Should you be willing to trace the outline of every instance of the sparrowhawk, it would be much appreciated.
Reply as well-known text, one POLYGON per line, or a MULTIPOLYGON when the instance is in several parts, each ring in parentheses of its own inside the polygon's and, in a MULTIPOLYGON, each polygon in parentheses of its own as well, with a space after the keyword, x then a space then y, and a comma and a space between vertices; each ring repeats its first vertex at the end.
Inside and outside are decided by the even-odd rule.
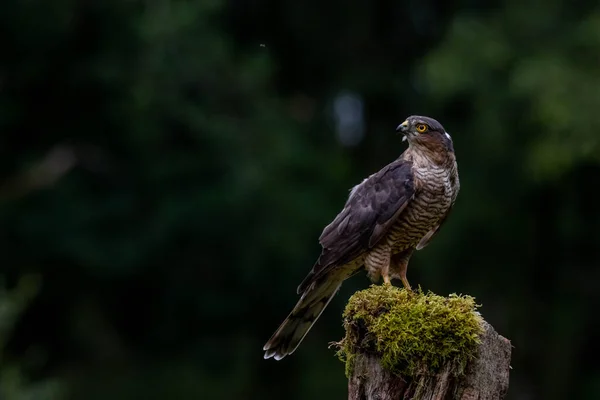
POLYGON ((394 161, 353 188, 342 210, 330 224, 325 227, 319 239, 322 249, 320 256, 308 275, 297 288, 300 299, 290 314, 264 346, 265 358, 273 357, 277 360, 293 353, 340 287, 343 281, 358 272, 364 267, 372 281, 377 282, 381 276, 385 284, 390 284, 391 279, 399 278, 406 289, 411 290, 406 276, 407 266, 413 252, 426 246, 445 220, 457 197, 460 185, 452 139, 439 122, 425 116, 410 116, 396 128, 408 143, 408 148, 394 161))

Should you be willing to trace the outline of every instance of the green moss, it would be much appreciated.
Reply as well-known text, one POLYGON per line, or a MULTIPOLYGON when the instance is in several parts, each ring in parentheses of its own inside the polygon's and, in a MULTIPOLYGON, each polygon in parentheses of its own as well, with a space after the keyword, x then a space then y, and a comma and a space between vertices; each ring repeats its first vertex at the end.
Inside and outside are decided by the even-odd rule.
POLYGON ((436 373, 443 364, 451 363, 453 373, 457 376, 463 374, 468 361, 474 357, 479 342, 478 337, 481 332, 481 320, 474 297, 451 294, 448 298, 429 293, 425 294, 420 290, 411 293, 397 287, 373 285, 368 289, 357 292, 350 299, 344 311, 344 323, 346 335, 339 344, 338 356, 346 363, 346 375, 351 373, 356 353, 376 353, 381 359, 382 366, 398 374, 413 376, 436 373))

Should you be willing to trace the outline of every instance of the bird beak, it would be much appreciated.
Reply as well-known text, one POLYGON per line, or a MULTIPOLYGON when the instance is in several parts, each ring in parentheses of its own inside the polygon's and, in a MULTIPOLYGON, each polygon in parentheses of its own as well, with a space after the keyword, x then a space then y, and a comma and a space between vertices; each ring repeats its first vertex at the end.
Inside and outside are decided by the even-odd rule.
POLYGON ((406 132, 408 128, 408 121, 406 120, 396 128, 396 132, 399 134, 403 134, 402 140, 403 142, 407 140, 406 132))
POLYGON ((408 121, 406 120, 396 128, 396 132, 399 133, 405 133, 408 127, 408 121))

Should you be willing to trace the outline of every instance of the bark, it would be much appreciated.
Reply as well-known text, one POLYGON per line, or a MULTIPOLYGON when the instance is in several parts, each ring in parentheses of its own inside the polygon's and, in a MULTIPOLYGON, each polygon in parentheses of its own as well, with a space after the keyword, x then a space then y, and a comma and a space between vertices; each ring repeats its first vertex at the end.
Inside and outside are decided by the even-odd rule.
POLYGON ((451 365, 443 366, 439 373, 433 376, 405 377, 395 375, 381 367, 379 360, 375 355, 363 353, 357 354, 349 381, 349 400, 403 400, 407 399, 422 400, 496 400, 503 399, 508 389, 511 352, 511 345, 510 341, 499 335, 489 323, 483 322, 484 331, 480 337, 481 343, 478 349, 477 357, 467 367, 464 375, 456 379, 451 372, 451 365))

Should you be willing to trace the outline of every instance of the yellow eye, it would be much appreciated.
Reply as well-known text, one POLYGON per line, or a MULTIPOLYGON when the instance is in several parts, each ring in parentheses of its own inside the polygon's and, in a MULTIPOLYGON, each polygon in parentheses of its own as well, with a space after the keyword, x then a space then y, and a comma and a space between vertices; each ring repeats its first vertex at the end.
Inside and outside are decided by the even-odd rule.
POLYGON ((418 124, 416 125, 416 129, 419 133, 423 133, 427 131, 428 130, 428 126, 424 124, 418 124))

